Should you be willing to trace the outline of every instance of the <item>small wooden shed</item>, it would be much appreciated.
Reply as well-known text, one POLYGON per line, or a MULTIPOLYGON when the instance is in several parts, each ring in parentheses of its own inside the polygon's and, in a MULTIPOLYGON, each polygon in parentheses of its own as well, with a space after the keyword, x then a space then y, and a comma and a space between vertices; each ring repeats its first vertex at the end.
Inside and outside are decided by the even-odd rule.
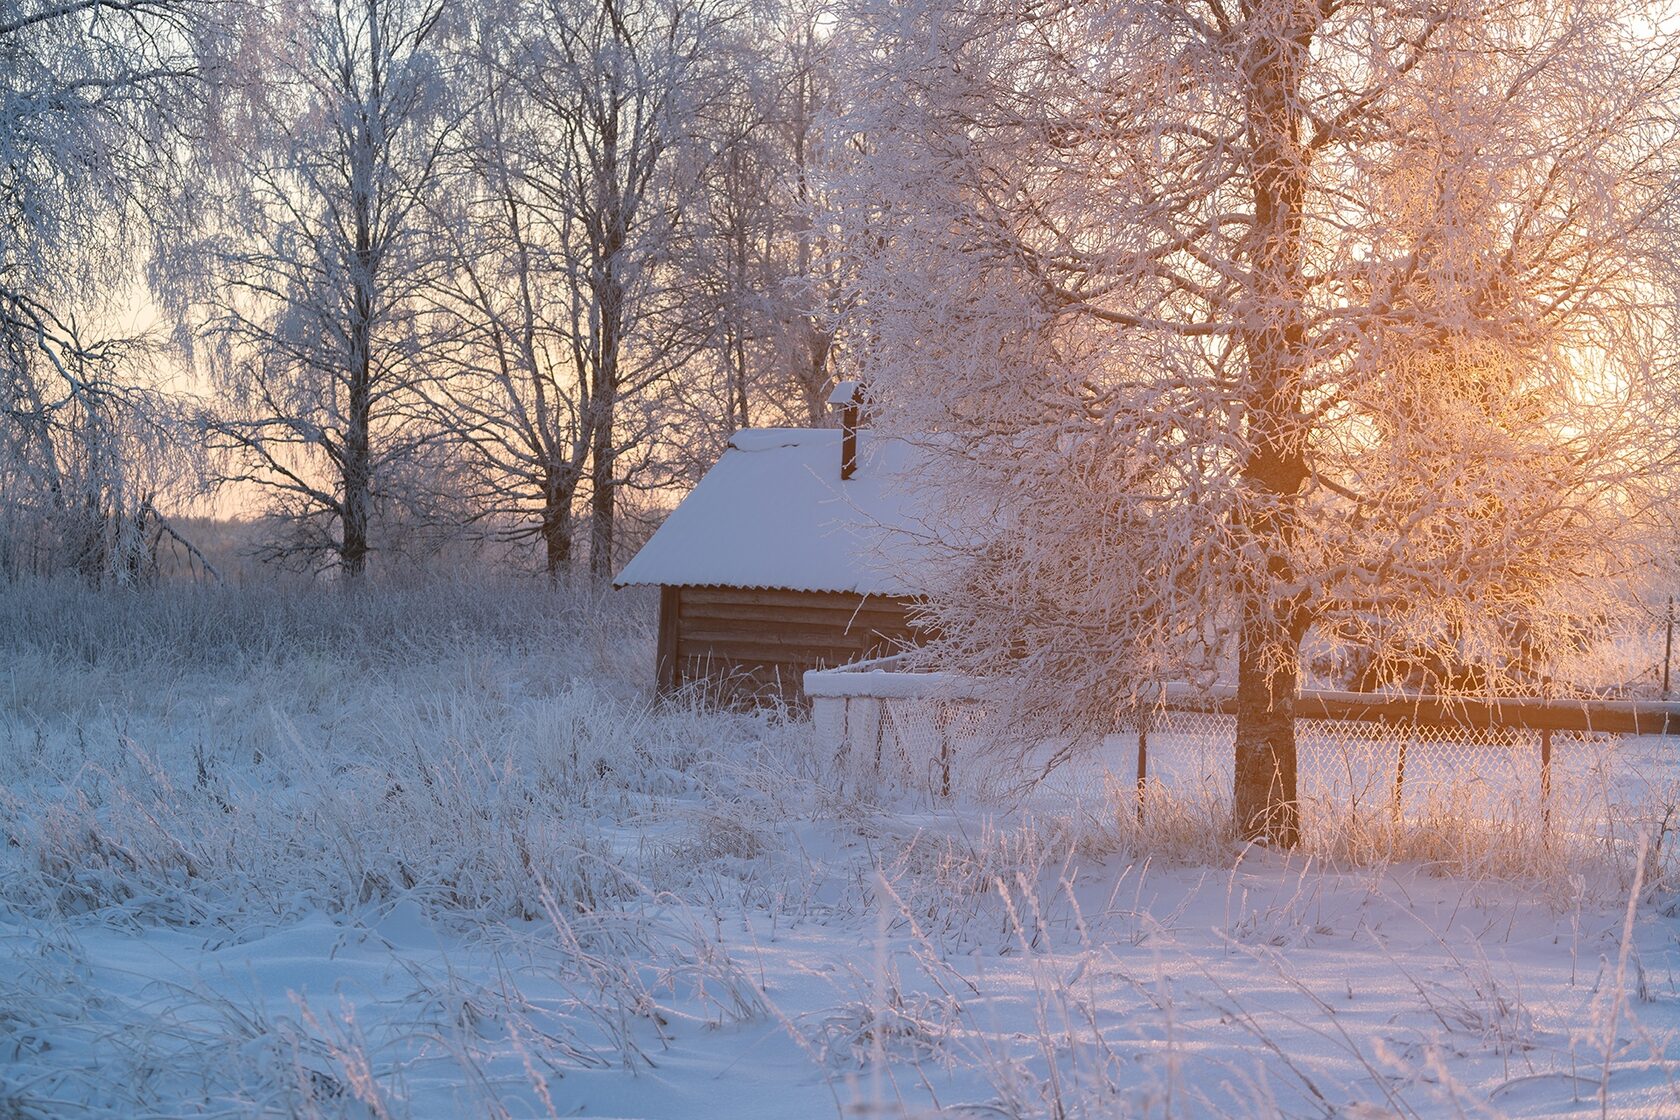
POLYGON ((662 694, 704 680, 731 702, 803 702, 803 672, 889 653, 916 639, 908 614, 915 592, 903 574, 914 567, 901 528, 909 508, 904 479, 914 471, 915 453, 905 445, 847 425, 846 429, 746 429, 735 434, 722 457, 620 573, 614 586, 658 585, 661 589, 656 682, 662 694))

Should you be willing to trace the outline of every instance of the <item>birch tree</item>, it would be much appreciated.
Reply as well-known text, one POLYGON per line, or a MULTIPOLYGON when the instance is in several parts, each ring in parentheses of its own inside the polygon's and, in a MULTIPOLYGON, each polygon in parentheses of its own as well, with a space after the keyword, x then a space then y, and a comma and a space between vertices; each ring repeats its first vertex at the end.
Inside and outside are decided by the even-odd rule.
POLYGON ((696 198, 697 171, 689 124, 720 78, 714 49, 739 9, 726 0, 536 0, 522 11, 512 65, 524 107, 540 145, 525 161, 521 181, 528 213, 551 233, 550 254, 565 288, 567 357, 585 389, 578 394, 589 445, 589 566, 598 579, 612 574, 618 491, 648 481, 664 430, 653 394, 699 351, 704 331, 671 266, 687 208, 696 198))
POLYGON ((170 530, 159 509, 164 493, 192 486, 191 456, 184 441, 182 404, 151 384, 156 351, 141 338, 114 337, 125 305, 142 290, 140 259, 183 138, 177 123, 198 99, 219 26, 213 8, 185 0, 0 0, 0 564, 11 570, 71 570, 89 582, 126 581, 139 574, 156 535, 170 530))
POLYGON ((1677 43, 1661 6, 1621 0, 1255 1, 884 4, 862 0, 846 18, 849 125, 872 143, 841 180, 871 393, 888 422, 933 445, 938 466, 926 480, 950 561, 927 607, 942 636, 931 657, 1000 680, 1019 726, 1041 733, 1097 733, 1151 681, 1235 673, 1234 826, 1239 835, 1288 846, 1297 840, 1295 711, 1304 639, 1362 646, 1377 662, 1475 666, 1474 675, 1431 683, 1488 690, 1531 688, 1552 658, 1618 609, 1617 580, 1634 562, 1673 349, 1677 43))
POLYGON ((714 420, 719 435, 706 464, 732 431, 758 423, 822 426, 828 421, 827 395, 834 373, 838 287, 820 186, 834 86, 831 37, 824 31, 824 5, 802 2, 781 5, 739 32, 737 78, 703 116, 702 131, 711 148, 692 270, 697 285, 714 303, 714 335, 708 351, 716 362, 716 402, 697 412, 696 421, 714 420))
POLYGON ((535 168, 544 175, 549 139, 523 97, 513 59, 518 47, 490 29, 508 15, 506 9, 487 7, 467 64, 485 91, 470 121, 466 179, 455 193, 456 209, 442 227, 452 232, 449 263, 427 294, 449 324, 449 343, 434 355, 441 373, 429 393, 437 424, 459 456, 466 482, 464 497, 476 524, 488 524, 488 535, 515 542, 537 539, 551 581, 568 576, 575 562, 578 496, 586 480, 591 446, 592 380, 575 360, 572 274, 562 250, 564 224, 527 181, 535 168))
POLYGON ((237 78, 208 145, 214 188, 203 197, 207 231, 171 257, 182 302, 193 306, 225 402, 213 430, 227 481, 257 488, 280 527, 267 555, 332 565, 348 580, 366 571, 377 507, 404 501, 402 480, 433 433, 417 422, 418 383, 430 376, 425 358, 431 344, 417 295, 439 264, 426 204, 443 192, 465 103, 449 83, 446 48, 451 8, 441 0, 300 0, 262 11, 245 33, 237 78))
POLYGON ((821 192, 835 88, 826 3, 801 0, 774 6, 735 27, 730 43, 732 80, 703 106, 697 125, 705 159, 699 201, 688 217, 678 265, 706 332, 703 350, 675 382, 665 402, 669 429, 680 433, 663 457, 672 477, 692 482, 713 465, 735 431, 750 426, 825 426, 834 421, 826 401, 843 359, 839 342, 844 300, 832 223, 821 192))
POLYGON ((482 96, 473 118, 468 181, 461 189, 450 261, 429 294, 452 325, 440 366, 449 372, 429 393, 441 425, 468 463, 478 514, 511 539, 540 538, 550 578, 564 577, 578 551, 578 506, 586 502, 589 567, 597 579, 611 575, 620 489, 654 484, 666 475, 657 456, 671 438, 664 404, 673 378, 702 349, 706 327, 676 265, 700 177, 699 121, 729 63, 716 52, 736 7, 709 0, 513 0, 484 7, 469 63, 482 96))
MULTIPOLYGON (((723 440, 736 429, 750 427, 773 349, 779 289, 785 277, 775 256, 782 215, 776 202, 780 157, 773 133, 777 91, 765 57, 743 42, 736 45, 738 79, 724 96, 705 109, 706 168, 693 220, 696 229, 685 270, 703 300, 712 326, 705 353, 712 359, 701 380, 705 400, 695 419, 723 440)), ((705 450, 714 459, 717 439, 705 450)))
POLYGON ((803 422, 817 428, 827 423, 829 387, 835 376, 845 298, 839 271, 838 239, 831 206, 821 192, 827 165, 843 156, 847 135, 834 121, 840 116, 839 93, 842 84, 836 72, 831 6, 821 0, 794 0, 785 11, 774 57, 780 79, 780 110, 775 119, 786 171, 781 190, 788 228, 784 236, 788 258, 778 317, 778 353, 792 376, 804 410, 803 422))

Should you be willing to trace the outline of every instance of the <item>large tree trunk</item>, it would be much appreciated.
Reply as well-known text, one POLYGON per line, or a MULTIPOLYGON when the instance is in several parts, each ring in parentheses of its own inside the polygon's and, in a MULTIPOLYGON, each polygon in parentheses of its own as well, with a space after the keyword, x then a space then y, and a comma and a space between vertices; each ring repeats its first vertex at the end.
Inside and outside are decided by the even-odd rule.
POLYGON ((570 575, 573 549, 572 487, 562 482, 551 482, 544 487, 546 498, 541 521, 541 535, 544 541, 547 575, 551 583, 558 584, 570 575))
POLYGON ((596 428, 592 453, 591 529, 590 542, 590 572, 598 581, 611 577, 615 527, 614 522, 616 489, 614 475, 616 464, 611 408, 602 408, 607 415, 596 428))
POLYGON ((544 538, 547 576, 551 584, 559 584, 565 581, 570 573, 572 549, 572 537, 569 517, 545 515, 542 524, 542 534, 544 538))
POLYGON ((359 461, 353 465, 347 464, 344 476, 344 503, 340 549, 340 567, 344 576, 353 580, 363 575, 370 550, 368 504, 368 480, 366 438, 352 442, 346 452, 359 461))
POLYGON ((832 347, 832 336, 807 319, 804 355, 805 362, 800 377, 810 426, 816 428, 825 427, 829 422, 828 390, 829 370, 829 357, 832 347))
MULTIPOLYGON (((340 564, 343 575, 353 581, 363 576, 370 548, 369 531, 373 466, 372 437, 373 320, 376 301, 376 262, 373 243, 373 169, 377 159, 373 128, 364 108, 358 120, 355 149, 351 152, 354 237, 349 351, 348 404, 343 448, 340 564)), ((376 97, 381 84, 377 17, 370 11, 369 31, 375 36, 372 46, 372 86, 376 97)))
POLYGON ((625 291, 617 275, 618 257, 624 245, 623 223, 616 210, 607 227, 612 231, 601 257, 603 278, 597 290, 600 319, 600 335, 594 373, 591 463, 592 467, 590 575, 603 582, 611 577, 614 545, 617 472, 617 406, 620 389, 620 352, 624 339, 625 291))
POLYGON ((364 352, 357 362, 361 367, 353 377, 350 392, 350 414, 345 439, 342 479, 343 492, 341 518, 340 567, 344 576, 352 580, 359 579, 364 573, 369 550, 369 516, 371 481, 370 395, 364 352))
POLYGON ((1294 847, 1299 841, 1299 822, 1295 725, 1295 694, 1298 681, 1297 650, 1286 627, 1281 627, 1258 611, 1246 614, 1240 636, 1234 775, 1234 823, 1242 838, 1282 847, 1294 847))
MULTIPOLYGON (((348 389, 348 410, 343 449, 340 566, 345 577, 355 581, 364 573, 370 548, 369 531, 372 479, 372 406, 371 319, 372 299, 368 283, 357 283, 354 297, 350 338, 350 373, 348 389)), ((358 251, 358 256, 366 255, 366 249, 358 251)))
POLYGON ((340 564, 342 574, 353 581, 364 573, 369 550, 369 529, 372 481, 372 451, 371 318, 372 298, 367 285, 358 283, 354 299, 350 354, 351 367, 348 390, 348 411, 343 450, 340 564))
POLYGON ((591 479, 590 574, 597 582, 609 579, 612 573, 615 526, 617 454, 617 398, 619 390, 618 373, 622 295, 615 285, 609 284, 606 296, 601 301, 603 329, 593 391, 591 479))
POLYGON ((1252 304, 1241 336, 1250 379, 1245 432, 1250 451, 1242 473, 1243 498, 1238 525, 1252 569, 1245 574, 1239 647, 1237 724, 1234 753, 1234 825, 1244 838, 1290 847, 1299 842, 1294 715, 1303 606, 1287 597, 1295 576, 1291 559, 1299 518, 1298 495, 1308 475, 1301 385, 1305 360, 1303 221, 1307 160, 1300 140, 1300 80, 1317 16, 1293 0, 1273 0, 1250 17, 1266 26, 1245 62, 1250 135, 1253 139, 1252 304))
MULTIPOLYGON (((727 316, 733 321, 728 324, 729 333, 730 391, 728 426, 731 432, 750 427, 749 388, 749 365, 746 334, 748 329, 743 310, 749 289, 748 269, 747 218, 737 213, 731 243, 732 288, 727 316)), ((738 160, 738 154, 731 157, 738 160)))

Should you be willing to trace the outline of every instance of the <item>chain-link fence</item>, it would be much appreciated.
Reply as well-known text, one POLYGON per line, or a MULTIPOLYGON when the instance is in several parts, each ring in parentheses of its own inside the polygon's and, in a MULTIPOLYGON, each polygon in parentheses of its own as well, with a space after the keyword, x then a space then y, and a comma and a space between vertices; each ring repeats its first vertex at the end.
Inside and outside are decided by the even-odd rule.
MULTIPOLYGON (((954 797, 986 803, 1146 813, 1165 800, 1229 808, 1236 718, 1185 696, 1121 719, 1111 734, 1090 743, 1006 743, 991 724, 983 689, 939 674, 834 671, 807 677, 818 739, 834 758, 844 779, 860 789, 888 787, 934 800, 954 797)), ((1298 793, 1303 826, 1428 819, 1476 813, 1542 823, 1557 803, 1578 807, 1582 790, 1605 781, 1606 767, 1621 739, 1607 732, 1545 730, 1513 719, 1503 724, 1424 723, 1411 720, 1306 718, 1296 721, 1298 793)))

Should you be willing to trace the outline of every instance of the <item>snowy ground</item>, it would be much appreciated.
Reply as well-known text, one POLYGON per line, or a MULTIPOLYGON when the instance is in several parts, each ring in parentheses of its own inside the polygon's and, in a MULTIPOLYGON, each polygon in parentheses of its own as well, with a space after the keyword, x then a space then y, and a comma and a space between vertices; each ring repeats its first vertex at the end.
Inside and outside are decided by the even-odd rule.
POLYGON ((1436 814, 1395 833, 1393 861, 1349 838, 1291 858, 1231 846, 1197 798, 1163 798, 1140 829, 1128 804, 1022 810, 858 792, 836 781, 801 721, 646 707, 647 604, 600 606, 545 593, 424 591, 350 603, 251 593, 97 598, 61 589, 0 594, 0 1117, 228 1115, 718 1117, 899 1116, 1680 1116, 1680 895, 1665 822, 1677 776, 1668 744, 1643 740, 1563 765, 1560 816, 1549 835, 1498 815, 1436 814))

